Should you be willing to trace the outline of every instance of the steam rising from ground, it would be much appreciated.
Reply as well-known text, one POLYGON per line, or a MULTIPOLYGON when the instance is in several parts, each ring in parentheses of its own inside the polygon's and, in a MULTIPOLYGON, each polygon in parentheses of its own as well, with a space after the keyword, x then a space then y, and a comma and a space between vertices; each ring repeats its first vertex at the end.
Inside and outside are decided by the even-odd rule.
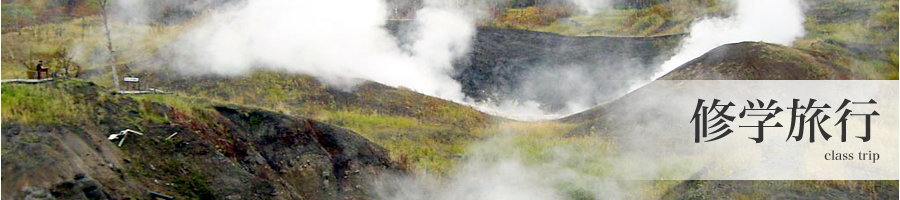
MULTIPOLYGON (((394 86, 403 86, 425 94, 459 102, 469 102, 460 90, 460 85, 451 78, 453 60, 467 53, 474 31, 474 20, 477 16, 456 5, 430 3, 416 13, 415 26, 408 38, 395 38, 384 28, 388 15, 385 3, 376 0, 358 1, 345 0, 311 1, 270 0, 266 1, 251 1, 220 10, 199 22, 198 26, 171 46, 176 69, 191 73, 241 74, 254 68, 269 68, 311 74, 334 86, 351 88, 363 78, 394 86)), ((553 159, 536 161, 522 159, 516 152, 521 151, 510 138, 517 133, 510 133, 480 144, 445 181, 426 177, 396 177, 381 184, 380 198, 391 199, 564 199, 573 197, 618 198, 633 198, 630 185, 616 180, 625 178, 642 180, 658 178, 664 165, 655 161, 625 156, 602 158, 600 153, 561 148, 550 155, 553 159), (592 162, 615 163, 613 176, 589 175, 576 167, 596 167, 584 164, 592 162)), ((663 64, 657 77, 717 46, 728 43, 752 40, 771 42, 788 45, 803 34, 803 14, 798 0, 739 0, 736 14, 729 18, 714 18, 697 21, 676 55, 663 64)), ((634 140, 622 140, 621 144, 643 147, 647 144, 673 144, 662 140, 672 138, 667 121, 655 120, 651 126, 660 133, 638 132, 634 134, 622 134, 634 140)), ((501 102, 491 105, 500 113, 513 111, 538 116, 547 116, 535 102, 501 102)), ((576 70, 560 75, 569 80, 591 80, 576 70)), ((660 145, 644 151, 668 153, 660 145)), ((585 102, 584 96, 574 96, 571 102, 585 102)), ((655 102, 647 105, 663 105, 658 102, 671 100, 647 98, 655 102)), ((637 152, 641 149, 624 149, 620 152, 637 152)), ((682 126, 686 126, 683 118, 677 118, 682 126)), ((676 112, 671 116, 679 116, 685 112, 676 112)), ((634 122, 644 121, 625 119, 634 122)))
POLYGON ((662 76, 683 64, 718 46, 730 43, 749 41, 761 41, 775 43, 790 46, 795 39, 802 37, 805 33, 803 25, 805 18, 800 0, 737 0, 736 14, 727 18, 712 18, 704 19, 694 23, 689 30, 690 36, 683 41, 677 54, 665 62, 654 76, 654 80, 662 76))
POLYGON ((359 1, 344 0, 328 1, 308 1, 274 0, 270 1, 252 1, 215 13, 175 44, 173 54, 182 56, 176 68, 187 72, 198 73, 211 72, 219 74, 238 75, 254 68, 282 69, 291 72, 311 74, 334 86, 349 89, 364 79, 371 80, 392 86, 402 86, 429 95, 459 102, 464 102, 461 86, 450 77, 453 59, 466 53, 474 30, 473 17, 456 7, 430 4, 417 12, 416 29, 410 34, 412 43, 402 46, 384 27, 389 17, 384 2, 375 0, 359 1))
MULTIPOLYGON (((440 179, 420 174, 413 177, 391 176, 372 183, 380 199, 406 200, 431 199, 499 200, 512 199, 657 199, 675 186, 663 180, 881 180, 896 177, 898 173, 897 160, 898 145, 897 86, 895 81, 773 80, 744 81, 739 80, 685 81, 662 80, 652 83, 626 98, 624 103, 606 113, 608 117, 591 124, 590 135, 566 135, 554 132, 542 133, 540 125, 506 130, 499 124, 502 133, 473 145, 449 175, 440 179), (828 104, 835 108, 845 99, 874 99, 878 104, 852 105, 854 112, 868 113, 877 110, 882 114, 868 122, 862 117, 847 118, 847 142, 841 142, 841 127, 830 122, 820 125, 821 130, 831 134, 831 140, 824 140, 822 132, 815 132, 815 142, 810 141, 811 134, 807 129, 801 141, 784 139, 800 132, 787 130, 792 123, 791 102, 792 98, 801 99, 801 104, 810 99, 818 100, 817 105, 828 104), (706 105, 711 105, 709 100, 719 99, 737 104, 723 113, 736 118, 733 122, 724 122, 734 131, 717 141, 703 142, 717 136, 702 137, 700 142, 694 143, 694 125, 688 121, 698 98, 707 99, 706 105), (737 117, 747 105, 743 101, 760 98, 776 100, 775 105, 786 110, 773 118, 765 125, 780 123, 785 127, 768 127, 762 137, 756 127, 739 127, 755 124, 764 117, 737 117), (839 161, 827 160, 822 157, 831 151, 842 152, 877 152, 882 155, 877 162, 869 160, 839 161), (867 124, 871 125, 872 140, 864 142, 854 136, 864 135, 867 124), (753 142, 752 136, 765 138, 761 143, 753 142), (836 97, 832 91, 847 91, 836 97)), ((839 117, 828 108, 822 114, 839 117)))
POLYGON ((613 62, 603 62, 596 64, 577 64, 555 65, 548 67, 536 67, 523 73, 519 83, 505 94, 507 98, 514 99, 495 102, 487 102, 485 107, 496 109, 502 116, 511 116, 515 119, 528 121, 533 120, 548 120, 562 117, 589 109, 603 102, 610 101, 627 93, 630 86, 641 83, 649 77, 649 70, 645 71, 645 64, 632 60, 623 59, 613 62))
MULTIPOLYGON (((802 37, 805 33, 803 25, 805 18, 800 0, 736 0, 735 13, 726 18, 706 18, 695 22, 688 31, 691 35, 684 39, 673 56, 661 64, 658 71, 652 74, 642 74, 628 71, 602 70, 598 73, 591 73, 598 66, 569 66, 553 67, 554 71, 541 71, 531 74, 539 76, 527 76, 516 90, 510 92, 523 98, 517 101, 508 101, 491 104, 485 107, 494 109, 502 115, 522 120, 531 120, 552 119, 579 112, 634 90, 651 81, 655 80, 685 63, 703 54, 716 47, 726 44, 747 41, 762 41, 790 46, 795 39, 802 37), (563 108, 548 109, 536 99, 559 98, 563 97, 566 104, 563 108), (609 77, 609 73, 616 74, 614 81, 609 77)), ((572 1, 584 11, 589 12, 610 5, 609 1, 576 1, 572 1)), ((637 62, 621 62, 610 64, 639 67, 637 62)))
POLYGON ((585 13, 591 14, 595 13, 597 9, 605 8, 610 6, 611 5, 613 0, 569 0, 569 1, 577 6, 583 12, 587 12, 585 13))
POLYGON ((169 47, 168 58, 174 58, 171 64, 176 70, 187 73, 211 73, 227 75, 240 75, 254 69, 273 69, 313 75, 329 85, 348 90, 365 80, 370 80, 394 87, 405 87, 424 94, 474 106, 485 112, 521 119, 541 119, 561 117, 545 113, 535 101, 475 102, 464 95, 461 86, 453 77, 453 62, 468 53, 471 41, 475 33, 475 21, 490 2, 472 1, 426 1, 422 9, 417 10, 409 29, 400 30, 401 34, 391 34, 386 27, 390 17, 389 9, 385 2, 378 0, 354 1, 348 0, 326 1, 304 1, 275 0, 271 1, 247 1, 214 11, 169 47))
MULTIPOLYGON (((597 96, 619 96, 623 91, 596 90, 592 88, 572 88, 567 86, 596 86, 597 80, 605 80, 588 73, 579 73, 580 68, 565 71, 558 76, 544 77, 524 81, 526 88, 538 88, 545 91, 509 91, 525 96, 549 95, 553 98, 568 98, 565 108, 547 109, 535 99, 521 98, 515 101, 487 102, 476 103, 462 93, 460 84, 453 79, 453 62, 468 53, 475 30, 475 20, 484 15, 485 7, 493 2, 475 1, 426 1, 422 9, 417 10, 410 30, 401 34, 392 34, 385 28, 390 17, 388 5, 380 0, 293 1, 289 0, 241 1, 225 4, 220 0, 203 0, 184 6, 191 12, 203 10, 211 5, 223 5, 195 22, 195 26, 165 49, 171 67, 185 73, 211 73, 227 75, 239 75, 253 69, 273 69, 312 75, 333 86, 348 90, 364 80, 370 80, 391 86, 409 88, 420 93, 474 106, 483 111, 518 119, 530 120, 555 118, 580 111, 602 102, 597 96), (560 90, 544 89, 549 85, 555 85, 560 90)), ((804 17, 799 0, 738 0, 736 14, 727 18, 711 18, 698 21, 690 29, 690 36, 683 41, 677 54, 665 62, 651 79, 638 81, 652 81, 684 63, 722 44, 744 41, 764 41, 787 45, 804 34, 803 25, 804 17)), ((157 11, 143 9, 141 5, 149 3, 141 0, 129 0, 119 3, 118 16, 134 22, 147 22, 157 11)), ((568 0, 588 13, 610 5, 610 1, 568 0)), ((151 2, 159 4, 173 4, 171 0, 151 2)), ((636 79, 648 76, 620 75, 636 79)), ((644 84, 628 84, 634 89, 644 84)))
POLYGON ((541 150, 547 152, 549 159, 536 163, 528 160, 520 146, 516 146, 518 133, 507 132, 476 145, 467 153, 467 156, 450 176, 440 179, 429 175, 403 176, 389 176, 374 183, 375 191, 379 199, 404 200, 422 200, 426 199, 443 200, 518 200, 523 199, 536 200, 583 199, 620 199, 629 196, 633 198, 640 193, 640 189, 633 187, 634 183, 622 182, 606 177, 585 173, 584 166, 603 157, 595 151, 584 151, 580 152, 568 147, 541 150))

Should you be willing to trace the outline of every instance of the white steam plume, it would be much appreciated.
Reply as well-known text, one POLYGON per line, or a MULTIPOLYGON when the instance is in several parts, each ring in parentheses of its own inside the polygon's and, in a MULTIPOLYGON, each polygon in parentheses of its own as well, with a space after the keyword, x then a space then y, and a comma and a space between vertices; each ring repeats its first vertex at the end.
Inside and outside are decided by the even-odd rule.
MULTIPOLYGON (((630 82, 631 88, 627 91, 633 91, 650 81, 655 80, 687 62, 705 53, 714 48, 725 44, 746 41, 759 41, 790 45, 796 39, 802 37, 805 33, 803 25, 805 18, 800 0, 737 0, 734 14, 726 18, 708 18, 697 21, 689 28, 690 35, 682 41, 676 54, 663 63, 658 71, 650 76, 650 80, 630 82)), ((530 86, 522 88, 535 88, 544 93, 549 90, 538 86, 547 85, 560 86, 564 85, 571 87, 566 89, 549 89, 559 94, 565 94, 567 104, 564 109, 553 112, 546 112, 539 103, 533 101, 523 100, 517 104, 513 102, 502 102, 487 107, 507 115, 512 114, 514 119, 535 120, 552 119, 584 110, 599 103, 595 98, 599 96, 618 96, 622 94, 616 91, 602 90, 595 84, 589 84, 603 79, 584 72, 572 73, 564 71, 544 72, 538 74, 559 74, 560 76, 550 79, 538 79, 526 81, 530 86), (595 88, 576 88, 578 84, 567 85, 562 83, 581 83, 595 88)), ((598 9, 611 6, 612 0, 568 0, 584 11, 590 13, 598 9)), ((624 71, 613 71, 623 77, 639 77, 624 71)), ((626 65, 634 65, 634 63, 618 63, 626 65)), ((526 89, 525 93, 535 92, 526 89)))
MULTIPOLYGON (((395 200, 547 200, 574 199, 616 199, 637 198, 642 196, 639 189, 628 183, 619 181, 612 177, 599 176, 595 174, 587 174, 581 167, 605 157, 590 151, 578 151, 570 146, 562 146, 538 150, 547 154, 547 159, 537 163, 529 163, 527 153, 517 145, 517 138, 523 133, 513 132, 506 132, 475 145, 467 153, 467 157, 459 162, 456 169, 445 177, 438 177, 427 174, 403 175, 387 175, 371 183, 378 199, 395 200)), ((634 176, 651 176, 651 170, 636 170, 642 174, 634 176)), ((652 168, 645 164, 644 168, 652 168)))
POLYGON ((589 14, 593 14, 594 13, 599 9, 610 7, 613 3, 612 0, 567 0, 570 2, 574 4, 583 12, 585 12, 589 14))
POLYGON ((188 72, 234 75, 246 72, 253 68, 269 68, 309 74, 316 76, 329 84, 343 88, 350 88, 364 78, 392 86, 402 86, 425 94, 459 102, 465 101, 460 84, 451 78, 452 67, 451 62, 456 58, 465 54, 475 31, 473 18, 457 8, 430 4, 417 12, 409 46, 401 47, 398 38, 393 37, 385 28, 389 15, 384 2, 379 0, 352 1, 348 0, 313 1, 273 0, 269 1, 251 1, 213 14, 174 45, 173 54, 184 56, 176 62, 177 69, 188 72))
MULTIPOLYGON (((194 27, 168 48, 171 67, 183 72, 239 75, 255 68, 267 68, 314 75, 324 82, 348 90, 365 79, 396 87, 402 86, 424 94, 471 105, 476 105, 461 92, 461 84, 452 79, 454 60, 466 54, 475 32, 475 18, 486 14, 477 7, 490 3, 470 1, 426 1, 424 8, 416 11, 411 29, 400 38, 389 33, 385 26, 390 15, 388 7, 383 0, 354 0, 310 1, 271 0, 238 2, 211 12, 194 27)), ((698 21, 691 29, 691 36, 684 40, 679 52, 662 66, 654 79, 721 44, 751 40, 790 44, 794 39, 803 35, 803 14, 798 0, 738 0, 737 14, 728 18, 715 18, 698 21)), ((487 102, 476 106, 480 110, 517 119, 552 119, 592 106, 593 100, 576 95, 565 95, 572 100, 564 112, 548 113, 537 102, 526 99, 515 102, 487 102)), ((152 19, 153 12, 136 9, 144 4, 122 2, 123 12, 152 19)), ((586 9, 609 6, 610 0, 589 1, 569 0, 586 9)), ((156 2, 164 4, 172 0, 156 2)), ((128 0, 136 3, 143 0, 128 0)))
POLYGON ((803 25, 805 18, 800 0, 737 0, 736 14, 727 18, 712 18, 704 19, 694 23, 689 30, 690 36, 685 38, 675 55, 662 64, 659 71, 653 76, 655 80, 683 64, 718 46, 730 43, 749 41, 759 41, 789 45, 796 39, 801 37, 806 33, 803 25))
POLYGON ((351 89, 363 80, 370 80, 394 87, 405 87, 424 94, 474 106, 478 109, 493 114, 524 120, 556 118, 562 115, 546 114, 534 101, 516 102, 494 102, 477 104, 463 94, 461 84, 452 78, 454 60, 463 56, 468 52, 475 33, 475 18, 488 14, 480 12, 488 2, 464 1, 427 1, 423 9, 417 10, 409 32, 393 35, 385 27, 390 14, 384 1, 376 0, 354 1, 347 0, 327 1, 307 1, 273 0, 269 1, 250 1, 215 11, 172 45, 170 51, 175 69, 189 73, 210 73, 226 75, 240 75, 257 68, 266 68, 313 75, 329 85, 344 89, 351 89))

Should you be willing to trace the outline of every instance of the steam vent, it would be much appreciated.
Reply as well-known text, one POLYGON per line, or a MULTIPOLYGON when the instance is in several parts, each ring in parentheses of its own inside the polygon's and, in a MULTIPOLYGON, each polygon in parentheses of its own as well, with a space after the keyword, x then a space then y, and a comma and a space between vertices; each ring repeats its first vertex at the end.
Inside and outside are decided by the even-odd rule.
POLYGON ((496 200, 707 199, 898 199, 900 184, 900 90, 898 66, 898 1, 892 0, 290 0, 2 0, 0 131, 1 199, 105 199, 496 200))

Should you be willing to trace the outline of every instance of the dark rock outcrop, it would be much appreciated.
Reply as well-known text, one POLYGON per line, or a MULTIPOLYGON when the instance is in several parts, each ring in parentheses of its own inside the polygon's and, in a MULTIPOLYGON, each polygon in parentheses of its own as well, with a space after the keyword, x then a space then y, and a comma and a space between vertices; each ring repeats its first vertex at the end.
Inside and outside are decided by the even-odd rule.
MULTIPOLYGON (((617 96, 607 94, 626 93, 633 81, 649 79, 654 74, 657 64, 670 56, 685 34, 650 37, 569 36, 550 33, 516 29, 508 29, 488 27, 478 27, 473 38, 468 54, 454 61, 453 65, 455 73, 452 77, 461 84, 463 94, 477 101, 530 100, 538 102, 548 111, 554 111, 564 107, 573 92, 593 94, 584 96, 590 102, 603 102, 611 100, 617 96), (561 88, 578 88, 582 91, 562 91, 561 88), (566 72, 580 76, 580 78, 567 77, 566 72)), ((399 20, 387 22, 386 27, 392 35, 396 36, 402 44, 409 44, 408 37, 416 24, 411 21, 399 20)))
MULTIPOLYGON (((2 127, 3 151, 3 199, 72 199, 149 198, 148 190, 181 198, 195 199, 371 199, 370 180, 384 173, 403 173, 398 164, 390 160, 386 150, 349 130, 311 120, 253 108, 220 105, 200 106, 185 110, 155 102, 134 100, 130 97, 98 94, 96 85, 78 91, 67 91, 95 99, 82 122, 66 125, 21 122, 5 120, 2 127), (125 129, 137 130, 145 135, 129 135, 121 147, 117 147, 118 140, 110 141, 105 137, 125 129)), ((40 85, 34 87, 56 87, 56 85, 40 85)))
MULTIPOLYGON (((528 85, 529 81, 546 83, 546 79, 556 79, 557 84, 566 84, 566 77, 546 77, 546 75, 555 75, 569 70, 589 78, 590 81, 580 80, 575 84, 593 84, 580 87, 597 89, 594 94, 610 94, 627 90, 633 80, 647 79, 653 74, 656 64, 662 61, 677 45, 683 35, 676 35, 653 37, 566 36, 550 33, 537 32, 525 30, 490 28, 479 28, 473 41, 470 53, 453 65, 458 74, 453 78, 461 83, 465 94, 477 100, 492 99, 532 99, 551 109, 562 108, 568 99, 563 95, 553 93, 559 87, 572 87, 548 84, 547 88, 531 88, 541 85, 528 85), (536 93, 529 91, 541 91, 536 93)), ((594 102, 611 101, 614 96, 594 95, 594 102)))

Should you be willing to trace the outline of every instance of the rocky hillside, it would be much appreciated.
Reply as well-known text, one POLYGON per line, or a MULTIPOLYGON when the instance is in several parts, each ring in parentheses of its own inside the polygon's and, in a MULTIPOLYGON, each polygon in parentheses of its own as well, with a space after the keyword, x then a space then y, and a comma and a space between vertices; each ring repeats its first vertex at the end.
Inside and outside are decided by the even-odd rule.
MULTIPOLYGON (((546 82, 575 79, 571 77, 561 77, 568 71, 593 80, 588 82, 582 80, 558 84, 569 87, 567 84, 577 85, 581 88, 590 89, 592 94, 601 94, 624 93, 631 84, 627 80, 649 79, 658 64, 671 55, 685 34, 648 37, 572 36, 528 30, 485 27, 478 27, 468 53, 464 56, 454 61, 454 79, 462 85, 462 92, 477 101, 532 100, 542 104, 547 111, 555 111, 565 106, 567 94, 560 93, 558 85, 534 84, 546 82)), ((414 25, 411 21, 389 21, 386 27, 390 33, 404 39, 414 25)), ((601 102, 611 100, 612 95, 596 95, 592 102, 601 102)))
MULTIPOLYGON (((205 98, 214 101, 262 108, 293 116, 305 117, 353 130, 389 150, 391 158, 415 169, 421 169, 441 173, 449 171, 454 162, 464 153, 465 146, 482 138, 478 131, 501 119, 478 111, 471 107, 425 95, 403 88, 396 88, 369 81, 363 83, 350 91, 336 88, 321 82, 312 76, 300 74, 291 74, 275 71, 258 71, 242 76, 186 76, 150 70, 141 75, 146 84, 176 93, 180 96, 205 98)), ((169 98, 149 97, 155 100, 165 100, 169 98)))
POLYGON ((3 84, 3 107, 3 194, 3 199, 63 199, 148 198, 151 191, 186 199, 370 199, 369 182, 380 174, 403 173, 403 169, 389 158, 386 150, 352 131, 305 118, 295 117, 255 108, 219 104, 202 99, 169 98, 163 102, 142 97, 110 94, 92 83, 72 80, 37 85, 3 84), (137 130, 145 135, 130 134, 120 148, 117 140, 109 141, 106 136, 127 129, 137 130))
MULTIPOLYGON (((565 71, 575 71, 591 78, 593 84, 582 87, 595 89, 594 93, 609 94, 628 89, 629 83, 621 80, 636 80, 649 78, 656 64, 675 48, 683 35, 676 35, 653 37, 612 37, 590 36, 568 36, 524 30, 489 28, 480 28, 475 36, 470 54, 453 65, 458 73, 454 78, 462 84, 464 94, 479 100, 491 99, 496 100, 525 99, 533 99, 552 110, 562 107, 567 100, 565 94, 554 93, 556 86, 548 86, 541 88, 537 85, 525 84, 530 81, 537 82, 546 81, 548 75, 558 75, 565 71)), ((597 95, 595 102, 610 100, 608 96, 597 95)), ((559 77, 553 79, 566 80, 559 77)))
MULTIPOLYGON (((390 192, 402 193, 422 188, 376 181, 379 176, 401 174, 439 190, 462 188, 462 194, 480 194, 467 189, 526 194, 523 190, 555 189, 569 199, 638 198, 695 199, 897 199, 898 181, 648 181, 609 185, 622 173, 617 151, 636 143, 620 142, 616 136, 656 121, 653 109, 628 107, 626 103, 667 96, 652 84, 614 100, 629 89, 633 80, 648 80, 659 63, 670 57, 694 22, 705 17, 728 17, 732 1, 704 0, 612 0, 619 5, 592 13, 568 15, 558 8, 540 6, 547 1, 514 1, 493 13, 492 22, 480 22, 467 55, 453 62, 455 80, 461 84, 464 93, 478 101, 536 100, 544 111, 558 111, 577 93, 590 103, 607 102, 590 110, 556 121, 519 122, 485 114, 468 106, 365 80, 353 90, 332 87, 308 75, 261 69, 237 76, 176 74, 165 61, 172 60, 163 48, 197 24, 207 12, 183 7, 181 3, 144 2, 166 14, 149 16, 154 22, 147 28, 119 18, 111 23, 119 76, 141 76, 141 85, 164 89, 168 94, 126 95, 109 93, 113 84, 107 56, 107 36, 92 1, 69 1, 66 14, 47 19, 64 1, 4 1, 3 42, 3 79, 22 78, 40 60, 67 77, 84 78, 38 84, 3 84, 2 89, 2 145, 3 199, 150 199, 151 192, 183 199, 376 199, 382 190, 372 190, 371 184, 388 184, 390 192), (500 169, 479 163, 485 157, 523 159, 523 169, 499 161, 500 169), (519 187, 528 182, 542 183, 542 187, 507 189, 496 180, 508 181, 519 187), (110 141, 107 136, 128 129, 144 133, 110 141), (132 28, 146 37, 131 35, 132 28), (36 13, 27 10, 47 6, 36 13), (87 12, 72 13, 81 7, 87 12)), ((663 76, 663 80, 897 79, 897 1, 819 0, 804 2, 806 36, 797 39, 790 47, 756 42, 745 42, 721 46, 663 76)), ((403 41, 411 19, 388 22, 388 30, 403 41)), ((394 9, 391 18, 412 19, 410 12, 394 9)), ((421 199, 454 197, 426 191, 421 199)), ((356 15, 337 9, 335 17, 356 15)), ((395 3, 418 3, 422 1, 388 0, 395 3)))

